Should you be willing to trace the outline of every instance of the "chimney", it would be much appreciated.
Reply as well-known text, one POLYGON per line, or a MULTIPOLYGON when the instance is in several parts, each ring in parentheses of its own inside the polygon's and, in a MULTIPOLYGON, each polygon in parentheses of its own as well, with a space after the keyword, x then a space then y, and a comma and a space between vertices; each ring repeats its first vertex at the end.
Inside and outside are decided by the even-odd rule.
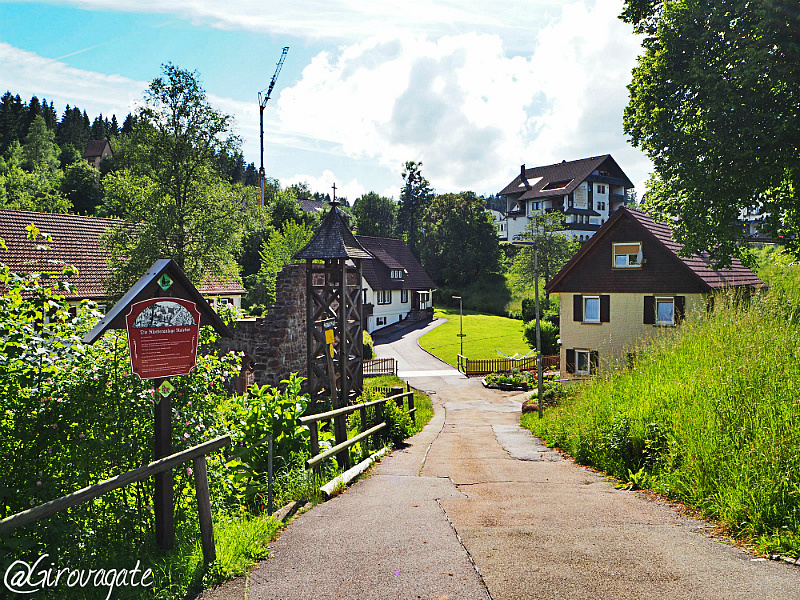
POLYGON ((523 183, 526 188, 529 189, 530 187, 529 183, 526 176, 526 168, 525 164, 522 164, 520 168, 520 173, 521 183, 523 183))

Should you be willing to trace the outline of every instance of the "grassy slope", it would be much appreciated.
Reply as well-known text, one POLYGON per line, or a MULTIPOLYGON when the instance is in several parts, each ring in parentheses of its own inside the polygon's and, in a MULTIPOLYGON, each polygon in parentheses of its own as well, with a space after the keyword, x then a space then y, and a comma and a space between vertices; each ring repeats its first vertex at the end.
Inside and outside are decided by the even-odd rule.
POLYGON ((715 314, 704 322, 688 323, 675 338, 649 350, 633 371, 593 381, 564 406, 546 412, 543 421, 526 415, 522 422, 553 446, 559 446, 583 464, 590 464, 624 480, 686 502, 709 517, 719 520, 731 533, 755 543, 763 550, 800 556, 800 305, 774 294, 746 306, 730 301, 718 301, 715 314))
MULTIPOLYGON (((522 331, 523 321, 499 316, 465 312, 463 316, 464 342, 464 355, 471 359, 486 359, 503 358, 496 350, 512 355, 516 353, 525 354, 531 350, 523 339, 522 331)), ((435 317, 449 319, 449 321, 437 327, 420 339, 419 343, 423 348, 449 364, 455 366, 460 349, 459 332, 459 313, 457 309, 436 309, 435 317)))

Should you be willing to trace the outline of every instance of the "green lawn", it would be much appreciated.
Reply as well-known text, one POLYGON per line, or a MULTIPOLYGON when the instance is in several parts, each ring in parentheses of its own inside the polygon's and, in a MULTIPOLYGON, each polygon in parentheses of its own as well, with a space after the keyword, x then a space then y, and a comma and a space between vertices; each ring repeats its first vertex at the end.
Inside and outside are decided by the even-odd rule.
MULTIPOLYGON (((465 311, 463 316, 464 344, 464 355, 470 359, 485 359, 504 358, 497 351, 513 356, 516 352, 523 356, 531 350, 524 340, 522 334, 523 322, 519 320, 465 311)), ((450 309, 436 309, 434 317, 450 319, 449 321, 435 328, 419 340, 421 347, 449 364, 456 366, 457 356, 460 352, 459 325, 459 311, 450 309)))

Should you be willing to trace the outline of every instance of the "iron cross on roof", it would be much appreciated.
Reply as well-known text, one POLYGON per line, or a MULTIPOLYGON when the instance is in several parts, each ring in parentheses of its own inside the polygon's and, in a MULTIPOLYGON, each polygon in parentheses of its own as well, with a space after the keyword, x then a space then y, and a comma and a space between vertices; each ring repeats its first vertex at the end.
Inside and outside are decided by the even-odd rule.
POLYGON ((335 181, 332 186, 333 191, 333 195, 332 198, 330 202, 330 206, 336 206, 340 203, 337 201, 336 194, 336 186, 335 181))

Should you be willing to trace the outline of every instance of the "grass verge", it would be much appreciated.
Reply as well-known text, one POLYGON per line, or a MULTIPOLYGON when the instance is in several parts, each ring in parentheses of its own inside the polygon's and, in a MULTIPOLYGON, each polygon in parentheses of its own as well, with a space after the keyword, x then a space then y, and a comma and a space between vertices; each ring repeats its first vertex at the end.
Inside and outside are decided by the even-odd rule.
MULTIPOLYGON (((510 356, 516 353, 523 355, 531 350, 523 338, 523 321, 515 319, 465 311, 463 317, 463 330, 466 335, 464 339, 464 355, 471 359, 489 359, 504 358, 496 351, 498 350, 510 356)), ((460 317, 458 309, 435 309, 434 317, 448 319, 449 321, 435 328, 419 339, 420 346, 432 354, 450 365, 455 366, 460 349, 460 338, 456 335, 459 333, 460 317)))
POLYGON ((594 466, 622 480, 628 487, 650 489, 693 507, 704 516, 719 521, 731 535, 755 545, 761 552, 800 556, 800 326, 800 306, 774 293, 748 301, 719 297, 712 317, 683 326, 673 339, 648 347, 632 371, 593 380, 562 406, 546 411, 543 420, 526 414, 521 422, 552 446, 559 447, 579 463, 594 466))
MULTIPOLYGON (((414 417, 414 429, 413 434, 419 432, 432 418, 434 414, 432 403, 430 397, 422 391, 412 388, 414 395, 414 401, 416 409, 414 417)), ((401 379, 395 376, 389 375, 384 376, 370 377, 364 379, 364 386, 365 390, 377 388, 396 387, 401 387, 405 389, 406 383, 401 379)))

